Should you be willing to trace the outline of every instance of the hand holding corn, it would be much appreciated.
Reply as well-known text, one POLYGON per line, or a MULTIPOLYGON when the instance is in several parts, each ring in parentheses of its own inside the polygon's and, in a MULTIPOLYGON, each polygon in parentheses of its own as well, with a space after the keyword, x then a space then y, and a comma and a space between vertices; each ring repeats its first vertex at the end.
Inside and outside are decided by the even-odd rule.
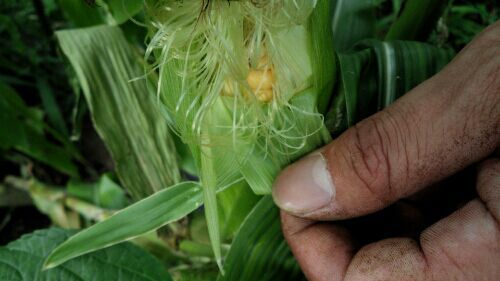
POLYGON ((273 197, 282 210, 283 232, 296 257, 309 280, 499 280, 500 274, 500 159, 484 160, 498 148, 500 141, 500 43, 500 21, 489 27, 472 42, 442 71, 416 88, 385 110, 361 122, 330 144, 286 168, 275 182, 273 197), (412 195, 426 187, 480 161, 476 187, 478 197, 423 231, 416 240, 408 238, 393 238, 383 240, 360 247, 355 242, 349 229, 331 221, 347 219, 372 213, 386 207, 400 199, 412 195))

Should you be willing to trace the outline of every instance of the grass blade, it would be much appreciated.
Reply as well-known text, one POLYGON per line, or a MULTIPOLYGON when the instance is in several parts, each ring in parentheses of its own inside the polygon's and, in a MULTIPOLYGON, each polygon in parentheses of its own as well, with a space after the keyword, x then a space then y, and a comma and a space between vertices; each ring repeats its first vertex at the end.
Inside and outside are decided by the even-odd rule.
POLYGON ((222 261, 221 246, 220 227, 219 223, 216 190, 217 180, 215 171, 212 160, 213 157, 211 149, 207 143, 207 146, 202 146, 201 149, 202 153, 201 158, 201 179, 203 187, 203 198, 205 210, 205 215, 211 244, 217 264, 223 274, 222 261))
POLYGON ((52 252, 45 262, 44 269, 52 268, 62 263, 75 257, 131 239, 156 229, 171 222, 175 221, 185 216, 197 208, 202 204, 202 190, 198 183, 192 182, 184 182, 158 192, 116 213, 108 219, 94 225, 76 234, 60 245, 52 252))

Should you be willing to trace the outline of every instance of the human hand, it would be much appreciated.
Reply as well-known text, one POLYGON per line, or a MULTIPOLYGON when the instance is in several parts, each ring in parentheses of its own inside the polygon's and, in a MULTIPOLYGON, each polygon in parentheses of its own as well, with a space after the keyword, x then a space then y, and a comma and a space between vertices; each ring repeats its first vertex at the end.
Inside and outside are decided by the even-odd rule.
POLYGON ((480 166, 476 185, 478 197, 450 215, 424 230, 417 241, 409 238, 394 238, 382 240, 357 249, 347 228, 332 221, 352 218, 372 213, 421 190, 492 154, 500 144, 500 21, 488 28, 475 39, 442 71, 414 89, 391 106, 351 128, 330 144, 286 168, 277 179, 273 191, 274 200, 282 210, 282 226, 284 235, 305 274, 310 281, 342 280, 500 280, 500 159, 487 160, 480 166))

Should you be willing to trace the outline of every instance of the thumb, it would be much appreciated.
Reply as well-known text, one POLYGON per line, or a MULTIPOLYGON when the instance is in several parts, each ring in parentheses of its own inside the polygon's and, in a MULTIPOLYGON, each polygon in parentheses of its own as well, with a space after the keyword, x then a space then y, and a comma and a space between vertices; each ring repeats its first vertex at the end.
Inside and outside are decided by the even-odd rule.
POLYGON ((497 43, 500 37, 500 24, 496 24, 477 38, 467 47, 442 71, 407 94, 391 106, 351 128, 330 144, 286 168, 276 180, 273 190, 273 197, 278 206, 290 213, 303 217, 322 220, 347 218, 366 214, 380 209, 403 197, 410 195, 426 186, 454 173, 468 165, 481 159, 493 152, 500 139, 500 88, 499 69, 500 47, 497 43))

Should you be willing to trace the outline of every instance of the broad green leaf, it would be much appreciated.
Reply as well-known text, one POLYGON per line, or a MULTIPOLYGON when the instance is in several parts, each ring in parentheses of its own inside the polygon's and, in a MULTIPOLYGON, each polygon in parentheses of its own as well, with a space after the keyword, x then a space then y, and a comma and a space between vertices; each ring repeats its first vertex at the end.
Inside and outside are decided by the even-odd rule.
POLYGON ((337 102, 343 99, 345 103, 345 115, 340 102, 333 107, 327 118, 335 118, 325 121, 330 125, 329 130, 337 133, 343 130, 342 126, 351 126, 364 118, 389 105, 395 100, 437 72, 447 64, 454 54, 450 51, 442 49, 423 43, 404 41, 396 41, 384 42, 373 40, 368 40, 357 45, 353 52, 338 54, 340 74, 339 93, 341 98, 337 97, 337 102), (342 117, 346 120, 338 120, 342 117))
POLYGON ((58 145, 49 140, 49 135, 58 140, 64 139, 43 122, 43 112, 37 109, 27 107, 24 102, 13 89, 5 84, 0 83, 0 125, 0 148, 5 149, 15 149, 41 162, 46 164, 63 173, 71 176, 78 177, 78 170, 73 161, 73 157, 76 153, 71 149, 69 144, 62 143, 58 145))
POLYGON ((333 9, 332 26, 335 51, 346 51, 348 50, 361 40, 375 37, 375 22, 376 24, 375 12, 376 2, 372 0, 333 0, 332 5, 333 9))
POLYGON ((108 219, 94 225, 76 234, 60 245, 52 252, 45 262, 45 268, 51 268, 61 264, 75 257, 131 239, 159 228, 164 225, 177 220, 185 216, 197 208, 202 204, 202 190, 198 183, 192 182, 184 182, 160 191, 116 213, 108 219))
POLYGON ((0 247, 0 280, 11 281, 47 281, 62 280, 66 281, 99 280, 140 281, 167 281, 172 280, 160 262, 144 250, 130 243, 125 243, 111 247, 65 263, 58 268, 42 271, 43 258, 57 245, 75 232, 56 228, 37 231, 9 244, 4 247, 0 247))
POLYGON ((404 6, 397 20, 393 23, 386 36, 385 40, 414 40, 425 41, 429 36, 432 30, 434 29, 446 6, 450 2, 447 0, 407 0, 404 4, 404 6))
POLYGON ((261 281, 272 280, 303 280, 300 271, 293 257, 281 232, 279 214, 279 210, 273 203, 271 196, 267 196, 261 199, 244 221, 233 242, 224 264, 225 275, 219 277, 218 281, 252 281, 257 280, 261 281))
POLYGON ((108 148, 115 162, 117 174, 124 186, 131 194, 136 201, 179 181, 180 177, 176 156, 175 146, 166 121, 154 96, 155 86, 146 78, 139 78, 144 76, 144 70, 141 66, 141 60, 135 51, 128 43, 118 27, 99 26, 90 28, 59 31, 57 35, 63 52, 68 58, 76 73, 89 107, 95 127, 108 148))

